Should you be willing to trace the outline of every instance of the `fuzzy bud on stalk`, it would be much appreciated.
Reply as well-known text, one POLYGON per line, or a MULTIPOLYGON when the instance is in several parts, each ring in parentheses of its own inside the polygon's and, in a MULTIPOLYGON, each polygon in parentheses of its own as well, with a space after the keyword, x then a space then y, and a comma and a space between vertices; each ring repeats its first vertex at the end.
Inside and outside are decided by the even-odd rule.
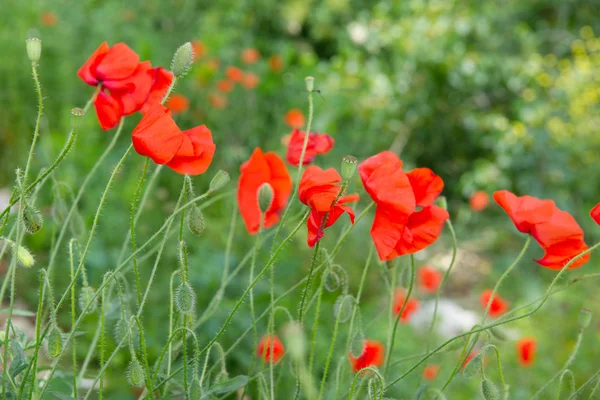
POLYGON ((53 323, 47 335, 46 344, 46 350, 49 357, 54 358, 58 357, 61 353, 63 349, 63 340, 62 333, 58 327, 53 323))
POLYGON ((36 208, 25 202, 22 209, 23 215, 23 226, 25 230, 28 234, 34 234, 38 232, 42 228, 43 224, 43 219, 41 213, 36 208))
POLYGON ((30 38, 26 40, 26 47, 27 55, 29 59, 32 63, 37 64, 41 56, 42 46, 42 41, 38 38, 30 38))
POLYGON ((314 77, 310 76, 309 76, 305 78, 305 82, 308 93, 313 92, 314 88, 314 77))
POLYGON ((199 379, 195 376, 191 383, 189 388, 188 393, 189 400, 201 400, 202 396, 202 388, 199 379))
POLYGON ((13 255, 16 256, 17 260, 21 266, 28 268, 32 267, 35 263, 35 259, 29 250, 23 246, 17 246, 15 242, 4 239, 6 241, 10 244, 13 251, 13 255))
POLYGON ((498 389, 494 383, 487 379, 483 379, 481 383, 481 387, 483 396, 485 400, 499 400, 500 398, 500 394, 498 389))
POLYGON ((211 181, 209 185, 209 191, 212 192, 216 191, 220 189, 226 185, 230 180, 230 176, 227 172, 223 170, 219 170, 214 176, 211 181))
POLYGON ((270 208, 274 198, 274 194, 272 186, 268 183, 263 183, 258 190, 258 200, 259 208, 262 213, 266 213, 266 211, 270 208))
POLYGON ((592 317, 592 312, 588 309, 581 309, 578 320, 580 330, 584 330, 585 329, 590 325, 592 317))
POLYGON ((95 297, 95 292, 93 288, 89 286, 84 286, 81 290, 79 296, 78 303, 79 301, 79 306, 82 312, 88 307, 88 303, 90 305, 85 314, 90 314, 95 312, 97 308, 97 297, 95 297))
POLYGON ((143 368, 140 362, 134 357, 129 364, 127 372, 127 378, 130 384, 135 387, 143 387, 145 383, 145 373, 143 368))
POLYGON ((342 161, 341 170, 341 175, 344 181, 349 181, 354 175, 357 169, 358 164, 357 163, 357 159, 352 156, 348 155, 343 157, 342 161))
POLYGON ((188 228, 194 235, 198 236, 202 235, 205 229, 205 222, 203 214, 201 210, 197 205, 193 205, 188 215, 188 228))
POLYGON ((304 357, 306 348, 304 335, 301 324, 295 321, 292 321, 285 325, 282 331, 282 334, 286 348, 293 359, 300 360, 304 357))
POLYGON ((483 367, 482 363, 483 361, 483 357, 481 353, 479 353, 465 365, 462 372, 465 377, 473 377, 477 375, 481 375, 483 367))
POLYGON ((178 311, 185 314, 189 313, 193 311, 195 307, 196 297, 192 287, 189 283, 185 282, 180 285, 177 290, 175 294, 175 304, 178 311))
POLYGON ((172 60, 171 68, 176 78, 180 78, 187 74, 193 62, 194 57, 192 44, 189 41, 181 46, 177 49, 172 60))

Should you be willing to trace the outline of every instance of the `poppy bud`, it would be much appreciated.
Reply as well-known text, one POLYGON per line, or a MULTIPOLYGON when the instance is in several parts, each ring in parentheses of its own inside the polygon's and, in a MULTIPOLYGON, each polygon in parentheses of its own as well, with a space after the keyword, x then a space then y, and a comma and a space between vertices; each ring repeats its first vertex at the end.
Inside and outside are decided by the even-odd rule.
POLYGON ((188 393, 189 400, 200 400, 202 397, 202 388, 199 379, 195 376, 191 383, 189 388, 188 393))
POLYGON ((17 246, 15 242, 10 241, 7 239, 3 239, 10 243, 13 251, 13 253, 16 257, 20 265, 24 267, 29 268, 33 266, 35 262, 33 255, 29 251, 28 249, 23 246, 17 246))
POLYGON ((357 163, 357 159, 352 156, 348 155, 343 157, 342 162, 341 171, 341 175, 344 181, 349 181, 354 175, 357 169, 358 164, 357 163))
POLYGON ((43 224, 43 219, 41 213, 36 208, 25 202, 22 210, 23 214, 23 225, 26 232, 30 234, 34 234, 38 232, 42 228, 43 224))
POLYGON ((230 177, 228 173, 227 172, 223 170, 219 170, 214 176, 209 185, 209 191, 212 192, 216 191, 223 187, 230 181, 230 177))
POLYGON ((464 376, 470 378, 481 374, 483 367, 482 363, 483 359, 482 353, 479 353, 469 361, 466 364, 463 368, 462 372, 464 376))
POLYGON ((58 327, 53 323, 47 335, 46 344, 46 350, 49 357, 54 358, 58 357, 61 353, 63 349, 63 342, 62 333, 58 327))
POLYGON ((498 327, 494 327, 494 328, 489 329, 489 332, 496 338, 503 341, 508 339, 504 330, 498 327))
POLYGON ((39 61, 41 55, 42 45, 42 41, 38 38, 30 38, 26 40, 26 47, 27 55, 30 61, 35 64, 39 61))
POLYGON ((592 315, 591 311, 588 309, 581 309, 578 320, 580 330, 584 330, 585 329, 589 326, 591 321, 592 315))
POLYGON ((177 290, 175 294, 175 304, 178 311, 185 314, 189 313, 193 311, 195 307, 196 297, 192 287, 189 283, 185 282, 180 285, 177 290))
POLYGON ((145 383, 145 373, 143 368, 141 364, 135 356, 134 357, 129 364, 127 371, 127 378, 130 384, 135 387, 143 387, 145 383))
POLYGON ((86 313, 89 314, 94 313, 97 308, 97 297, 95 297, 95 292, 93 288, 89 286, 84 286, 80 292, 78 301, 81 311, 85 310, 88 305, 90 305, 86 313))
POLYGON ((350 318, 354 306, 353 301, 353 297, 349 295, 340 295, 334 304, 334 314, 336 318, 339 318, 339 322, 342 323, 346 322, 350 318))
POLYGON ((447 210, 447 201, 445 197, 446 196, 439 196, 436 200, 436 205, 444 209, 445 210, 447 210))
POLYGON ((295 321, 291 321, 285 325, 282 331, 285 347, 292 357, 293 358, 298 360, 303 358, 305 353, 306 347, 305 339, 301 324, 295 321))
POLYGON ((498 389, 494 383, 487 379, 483 379, 481 383, 481 387, 483 396, 485 400, 499 400, 500 396, 500 394, 498 389))
POLYGON ((305 81, 307 90, 309 93, 313 91, 314 89, 314 77, 310 76, 309 76, 305 78, 305 81))
POLYGON ((262 213, 266 213, 266 212, 270 207, 273 201, 274 193, 272 186, 268 183, 264 182, 259 188, 258 191, 258 200, 259 208, 262 213))
POLYGON ((188 215, 188 228, 194 235, 199 236, 204 232, 205 228, 205 222, 203 214, 200 208, 196 205, 192 205, 191 209, 188 215))
POLYGON ((127 337, 129 328, 128 323, 125 319, 121 318, 120 318, 115 325, 113 333, 115 341, 115 342, 119 343, 122 341, 127 337))
POLYGON ((350 346, 349 352, 356 358, 360 357, 363 351, 364 347, 365 338, 364 333, 360 329, 353 337, 351 341, 350 346))
POLYGON ((85 111, 81 108, 77 107, 71 109, 71 115, 72 115, 71 119, 72 129, 75 130, 79 128, 80 122, 82 118, 85 114, 85 111))
POLYGON ((191 43, 187 42, 181 46, 177 49, 172 60, 171 68, 176 78, 180 78, 187 74, 193 62, 194 55, 193 52, 193 47, 191 43))

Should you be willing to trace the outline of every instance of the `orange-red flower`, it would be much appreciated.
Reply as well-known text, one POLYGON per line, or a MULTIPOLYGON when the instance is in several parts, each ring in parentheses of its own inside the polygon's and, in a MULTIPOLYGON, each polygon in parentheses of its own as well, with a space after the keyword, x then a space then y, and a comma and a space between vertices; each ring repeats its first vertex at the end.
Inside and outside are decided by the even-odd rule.
POLYGON ((156 103, 145 111, 142 118, 132 133, 132 137, 134 148, 140 155, 150 157, 156 164, 165 164, 172 169, 181 174, 196 175, 204 173, 211 163, 216 147, 213 142, 211 131, 204 125, 199 126, 182 132, 172 118, 170 110, 161 105, 156 103))
POLYGON ((426 366, 425 367, 423 371, 423 378, 430 381, 434 380, 437 376, 440 370, 440 366, 436 364, 430 364, 426 366))
POLYGON ((283 68, 283 60, 281 56, 276 54, 277 55, 272 55, 269 59, 268 64, 269 62, 269 68, 274 72, 278 72, 282 70, 283 68))
POLYGON ((217 86, 218 90, 224 93, 226 93, 230 92, 234 89, 234 85, 232 81, 226 79, 222 79, 217 82, 217 86))
POLYGON ((241 82, 244 76, 244 74, 242 70, 234 66, 229 66, 228 68, 227 66, 225 73, 228 79, 229 79, 234 82, 241 82))
POLYGON ((594 206, 590 212, 591 219, 592 218, 599 226, 600 224, 600 203, 598 203, 595 207, 594 206))
POLYGON ((441 283, 443 278, 443 274, 438 270, 430 266, 422 266, 418 271, 418 279, 420 288, 425 292, 430 293, 435 293, 438 289, 441 283))
POLYGON ((263 227, 268 228, 276 224, 289 198, 292 188, 292 179, 282 159, 276 154, 272 152, 264 153, 260 148, 256 148, 249 159, 240 168, 241 173, 239 179, 237 197, 239 209, 249 234, 255 234, 259 232, 261 214, 258 202, 258 188, 266 182, 272 186, 274 196, 271 205, 264 215, 263 227))
POLYGON ((465 370, 463 369, 479 354, 477 351, 472 351, 465 359, 461 367, 461 370, 465 370))
POLYGON ((537 346, 537 342, 534 338, 530 337, 526 337, 518 341, 516 345, 517 349, 518 359, 519 363, 524 367, 530 367, 534 363, 537 346))
POLYGON ((44 12, 41 17, 41 20, 42 24, 48 27, 51 27, 57 24, 58 18, 56 14, 51 12, 44 12))
MULTIPOLYGON (((541 265, 550 269, 560 269, 575 256, 588 249, 584 241, 584 235, 583 231, 573 217, 568 213, 559 209, 552 200, 542 200, 529 196, 518 197, 510 192, 503 190, 494 193, 494 199, 506 212, 520 232, 531 234, 545 252, 544 257, 536 261, 541 265)), ((587 254, 578 259, 570 265, 569 269, 576 268, 586 263, 591 255, 587 254)))
POLYGON ((247 89, 253 89, 257 87, 259 83, 260 79, 259 78, 256 74, 250 73, 245 73, 242 81, 242 85, 247 89))
POLYGON ((186 96, 179 94, 175 93, 171 94, 166 103, 167 108, 168 108, 175 114, 179 114, 185 112, 189 107, 189 102, 186 96))
POLYGON ((365 188, 377 206, 371 234, 381 260, 389 260, 401 255, 412 254, 425 248, 437 240, 449 215, 446 210, 432 204, 441 192, 444 185, 442 179, 429 169, 425 168, 418 168, 406 174, 402 169, 402 162, 393 152, 385 151, 369 158, 360 164, 358 169, 365 188))
POLYGON ((205 55, 207 51, 206 47, 204 43, 198 40, 194 40, 191 42, 192 46, 194 55, 194 61, 198 60, 204 56, 205 55))
POLYGON ((491 298, 493 289, 487 289, 482 292, 480 297, 480 301, 481 307, 485 310, 487 306, 491 299, 491 302, 488 314, 494 318, 498 317, 506 313, 509 307, 509 303, 503 299, 496 293, 492 299, 491 298))
POLYGON ((273 361, 271 362, 276 363, 285 355, 285 349, 282 343, 279 338, 275 335, 273 335, 273 339, 271 343, 271 335, 264 335, 260 340, 257 346, 257 356, 268 362, 273 361), (271 348, 272 347, 273 353, 271 356, 271 348))
POLYGON ((352 370, 355 373, 366 367, 375 366, 382 366, 384 362, 384 346, 381 342, 374 340, 364 339, 363 349, 360 355, 356 357, 350 352, 348 356, 352 370))
POLYGON ((242 61, 246 64, 253 64, 257 62, 260 58, 260 54, 258 50, 254 48, 247 48, 242 51, 241 56, 242 61))
POLYGON ((402 310, 402 312, 400 319, 401 323, 408 323, 412 314, 419 308, 419 303, 417 299, 411 298, 406 299, 406 290, 401 288, 395 289, 394 296, 393 313, 396 317, 402 310), (405 302, 406 302, 406 306, 404 306, 405 302), (402 309, 403 305, 404 309, 403 311, 402 309))
POLYGON ((213 94, 209 95, 209 101, 211 105, 217 109, 224 109, 227 105, 227 98, 224 96, 217 94, 213 94))
POLYGON ((294 129, 298 129, 305 125, 305 119, 304 115, 301 110, 295 108, 290 110, 285 114, 285 115, 284 119, 286 124, 290 126, 290 127, 294 129))
POLYGON ((354 223, 354 211, 345 203, 355 202, 359 200, 359 196, 357 194, 338 196, 342 179, 338 172, 332 168, 324 170, 316 166, 310 166, 303 173, 299 186, 299 198, 302 203, 309 206, 311 209, 309 217, 307 221, 308 235, 308 244, 311 248, 323 237, 324 229, 334 224, 344 212, 348 214, 352 223, 354 223))
MULTIPOLYGON (((311 164, 317 155, 328 153, 332 148, 334 144, 334 140, 330 135, 312 132, 309 135, 303 161, 303 165, 311 164)), ((305 138, 306 132, 294 129, 289 139, 286 157, 288 163, 294 166, 298 166, 300 162, 300 159, 305 138)))
POLYGON ((478 212, 483 211, 488 206, 490 198, 488 194, 484 191, 477 191, 472 194, 469 202, 472 210, 478 212))

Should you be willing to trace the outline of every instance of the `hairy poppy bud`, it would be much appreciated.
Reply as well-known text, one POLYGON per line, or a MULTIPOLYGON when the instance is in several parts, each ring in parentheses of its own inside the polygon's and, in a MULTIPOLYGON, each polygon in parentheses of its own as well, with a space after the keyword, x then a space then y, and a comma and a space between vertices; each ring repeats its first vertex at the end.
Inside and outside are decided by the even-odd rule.
POLYGON ((351 315, 354 307, 353 297, 349 295, 340 295, 334 304, 334 316, 339 319, 339 322, 342 323, 347 322, 351 315))
POLYGON ((53 323, 47 335, 46 342, 46 350, 49 357, 54 358, 58 357, 61 353, 63 349, 63 340, 62 333, 58 327, 53 323))
POLYGON ((437 205, 445 210, 447 210, 447 201, 445 196, 439 196, 436 200, 436 205, 437 205))
POLYGON ((581 309, 578 320, 579 326, 581 330, 585 329, 589 326, 591 321, 592 315, 591 311, 588 309, 581 309))
POLYGON ((304 335, 301 324, 295 321, 292 321, 285 325, 282 331, 282 333, 286 349, 293 358, 298 360, 303 358, 306 348, 304 335))
POLYGON ((274 193, 272 186, 268 183, 265 182, 259 187, 258 192, 258 201, 260 212, 265 213, 269 209, 273 201, 274 193))
POLYGON ((72 129, 75 130, 79 128, 80 122, 82 118, 85 114, 85 111, 81 108, 77 107, 71 109, 71 115, 72 115, 71 119, 72 129))
POLYGON ((194 235, 199 236, 204 232, 205 228, 205 222, 203 214, 200 208, 196 205, 192 205, 191 209, 188 215, 188 228, 194 235))
POLYGON ((473 377, 481 374, 483 366, 482 364, 483 360, 483 356, 482 353, 479 353, 469 361, 467 361, 463 368, 462 374, 466 377, 473 377))
POLYGON ((192 44, 189 41, 181 46, 177 49, 172 60, 171 68, 176 78, 180 78, 187 74, 193 62, 194 57, 192 44))
POLYGON ((15 242, 10 241, 7 239, 3 239, 11 244, 14 256, 16 256, 17 260, 21 266, 28 268, 32 267, 34 265, 35 261, 33 256, 28 249, 23 246, 17 246, 15 242))
POLYGON ((494 383, 487 379, 483 379, 481 383, 481 387, 483 396, 485 400, 499 400, 500 396, 500 394, 498 389, 494 383))
POLYGON ((32 63, 37 63, 40 59, 42 47, 42 41, 38 38, 27 38, 26 41, 26 45, 27 55, 29 59, 32 63))
POLYGON ((140 362, 134 357, 129 364, 127 371, 127 378, 130 384, 135 387, 143 387, 145 383, 145 373, 143 368, 140 362))
POLYGON ((225 171, 223 170, 219 170, 214 176, 211 181, 209 185, 209 191, 213 192, 218 190, 224 186, 229 182, 230 178, 229 174, 225 171))
POLYGON ((36 208, 25 202, 22 209, 23 215, 23 225, 26 232, 30 234, 34 234, 38 232, 42 228, 43 224, 43 219, 41 213, 36 208))
POLYGON ((89 314, 93 313, 97 308, 97 297, 95 297, 95 292, 93 288, 89 286, 85 286, 81 289, 78 300, 81 311, 85 310, 89 303, 90 305, 88 309, 86 313, 89 314))
POLYGON ((120 343, 123 339, 127 337, 129 328, 128 323, 125 319, 121 318, 120 318, 115 325, 113 332, 114 338, 117 343, 120 343))
POLYGON ((348 155, 343 157, 342 161, 341 170, 341 175, 344 181, 350 180, 354 175, 357 169, 358 164, 357 163, 357 159, 352 156, 348 155))
POLYGON ((200 400, 202 397, 202 388, 199 379, 195 376, 194 378, 190 384, 189 391, 188 389, 188 394, 189 400, 200 400))
POLYGON ((180 285, 177 290, 175 294, 175 304, 178 311, 185 314, 189 313, 193 311, 195 307, 196 297, 193 289, 189 283, 185 282, 180 285))
POLYGON ((312 92, 314 89, 314 77, 310 76, 309 76, 305 78, 306 87, 308 92, 312 92))

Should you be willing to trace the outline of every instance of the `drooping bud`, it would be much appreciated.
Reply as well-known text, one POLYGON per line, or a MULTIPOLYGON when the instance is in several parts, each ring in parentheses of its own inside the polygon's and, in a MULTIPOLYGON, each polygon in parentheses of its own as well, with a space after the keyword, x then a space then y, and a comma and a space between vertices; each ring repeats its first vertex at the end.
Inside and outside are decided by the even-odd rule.
POLYGON ((356 158, 352 156, 348 155, 343 157, 342 161, 341 170, 341 175, 344 181, 349 181, 354 175, 357 169, 358 163, 356 158))
POLYGON ((71 123, 73 131, 78 129, 83 116, 85 115, 85 111, 81 108, 76 107, 71 109, 71 123))
POLYGON ((435 200, 436 205, 444 209, 445 210, 447 210, 447 200, 445 196, 440 196, 435 200))
POLYGON ((592 317, 592 312, 588 309, 581 309, 578 320, 580 330, 584 330, 585 329, 590 325, 592 317))
POLYGON ((364 334, 362 330, 358 330, 354 335, 351 341, 349 350, 351 354, 355 356, 356 358, 360 356, 365 346, 365 338, 364 334))
POLYGON ((334 314, 335 318, 339 319, 339 322, 342 323, 347 322, 351 315, 354 305, 353 301, 353 297, 349 295, 340 295, 334 304, 334 314))
POLYGON ((199 380, 196 376, 194 378, 190 384, 190 386, 188 392, 189 400, 200 400, 202 397, 202 388, 199 380))
POLYGON ((230 176, 227 172, 223 170, 219 170, 214 176, 211 181, 209 185, 209 191, 213 192, 218 190, 225 186, 230 180, 230 176))
POLYGON ((43 224, 43 219, 41 213, 36 208, 25 202, 23 206, 22 212, 23 220, 22 218, 24 230, 29 234, 34 234, 38 232, 42 228, 43 224))
POLYGON ((114 327, 113 333, 114 337, 116 343, 119 343, 124 340, 127 336, 129 332, 129 326, 128 322, 124 319, 120 318, 117 322, 114 327))
POLYGON ((299 360, 303 358, 306 350, 305 339, 301 324, 295 321, 290 321, 292 322, 287 323, 282 330, 282 335, 285 345, 285 347, 293 359, 299 360))
POLYGON ((309 76, 305 78, 305 82, 308 93, 313 92, 314 88, 314 77, 310 76, 309 76))
POLYGON ((42 41, 38 38, 27 38, 26 41, 26 48, 28 57, 31 62, 36 64, 39 60, 41 56, 42 46, 42 41))
POLYGON ((200 208, 196 205, 192 205, 190 211, 188 215, 188 228, 194 235, 199 236, 204 232, 205 228, 205 222, 203 214, 200 208))
POLYGON ((273 201, 274 195, 273 189, 270 184, 265 182, 259 187, 258 192, 258 200, 259 208, 262 213, 266 213, 266 211, 270 208, 273 201))
POLYGON ((481 383, 481 387, 483 396, 485 400, 499 400, 500 398, 500 394, 498 389, 495 384, 491 381, 487 379, 483 379, 481 383))
POLYGON ((176 78, 180 78, 187 74, 193 62, 194 57, 192 44, 189 41, 181 46, 177 49, 172 60, 171 68, 176 78))
POLYGON ((81 311, 85 310, 88 305, 90 305, 86 312, 88 314, 94 313, 97 308, 97 297, 95 297, 95 291, 92 287, 88 286, 84 286, 81 290, 79 294, 79 298, 78 300, 81 311))
POLYGON ((196 297, 193 289, 189 283, 185 282, 180 285, 177 290, 175 294, 175 304, 178 311, 185 314, 192 312, 194 310, 196 301, 196 297))
POLYGON ((62 333, 58 327, 53 323, 47 335, 46 342, 46 350, 49 357, 54 358, 58 357, 61 353, 63 349, 63 340, 62 333))
POLYGON ((473 377, 481 374, 483 366, 482 364, 483 358, 482 354, 479 353, 469 361, 466 364, 463 368, 462 372, 465 377, 473 377))
POLYGON ((145 373, 143 368, 141 364, 138 359, 134 357, 129 364, 127 371, 127 377, 128 381, 132 386, 137 387, 143 387, 145 383, 145 373))

